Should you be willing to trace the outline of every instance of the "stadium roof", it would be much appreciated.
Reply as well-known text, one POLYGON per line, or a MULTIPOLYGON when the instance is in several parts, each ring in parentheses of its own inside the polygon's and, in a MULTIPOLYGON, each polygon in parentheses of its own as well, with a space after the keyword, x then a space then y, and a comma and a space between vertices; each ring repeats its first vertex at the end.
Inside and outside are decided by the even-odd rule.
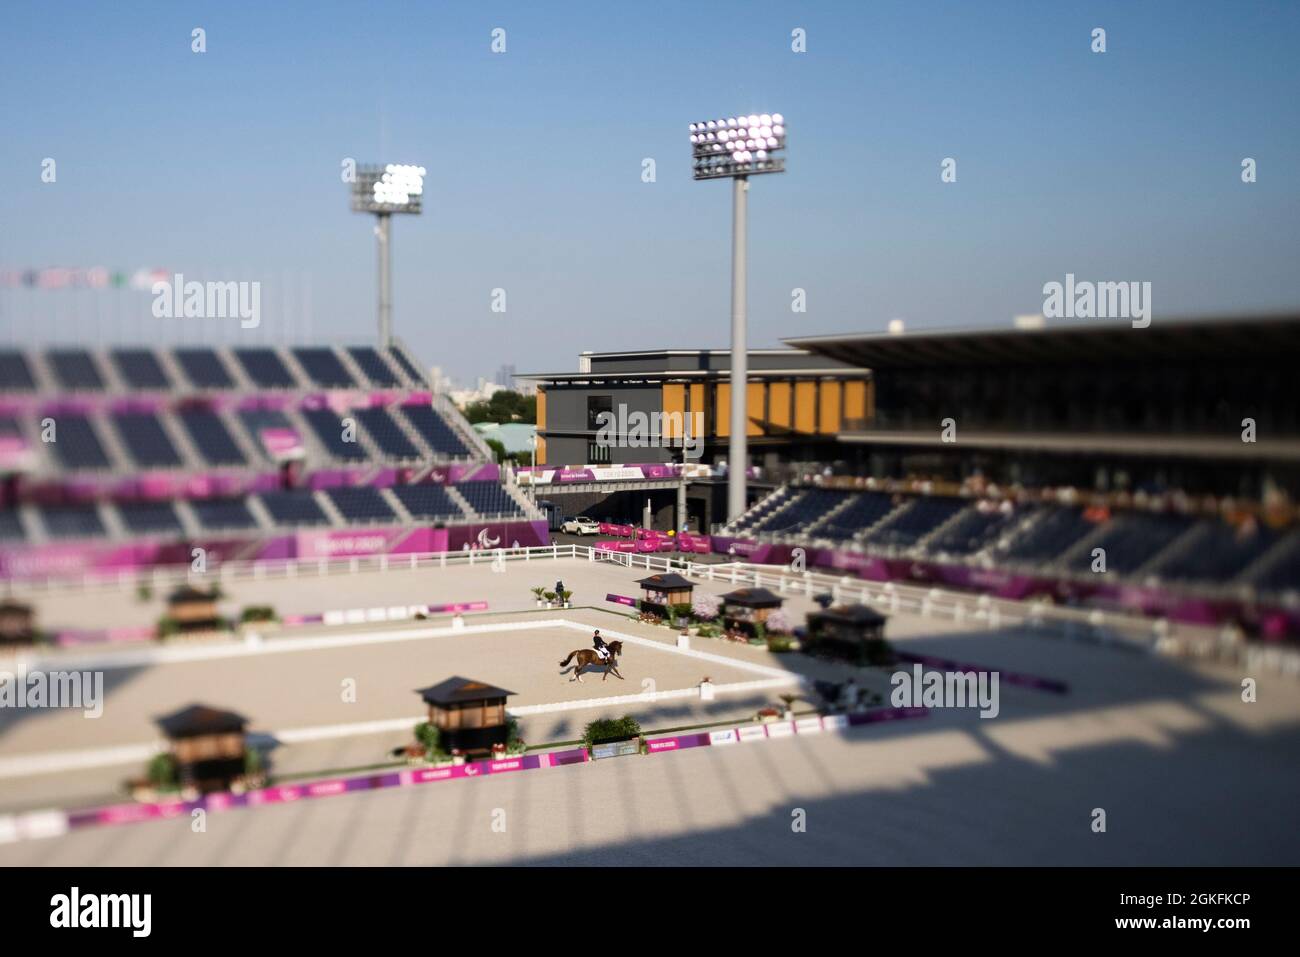
POLYGON ((789 345, 874 371, 883 369, 1028 364, 1153 361, 1256 358, 1292 361, 1300 352, 1300 313, 1230 318, 1161 320, 1157 315, 1146 328, 1136 328, 1123 319, 1060 320, 1060 324, 1031 329, 1007 328, 849 334, 784 339, 789 345))

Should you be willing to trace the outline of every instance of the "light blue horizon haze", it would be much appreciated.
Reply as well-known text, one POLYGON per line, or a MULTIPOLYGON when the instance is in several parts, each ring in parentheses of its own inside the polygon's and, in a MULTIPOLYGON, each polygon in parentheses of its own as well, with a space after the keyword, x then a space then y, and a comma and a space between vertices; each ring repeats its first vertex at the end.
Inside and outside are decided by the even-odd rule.
POLYGON ((0 336, 17 343, 372 341, 375 335, 375 250, 371 218, 350 212, 341 161, 419 163, 428 169, 423 216, 394 218, 394 327, 422 359, 466 380, 512 363, 522 372, 573 370, 580 350, 726 347, 729 341, 730 191, 727 183, 691 181, 687 123, 729 113, 782 111, 789 123, 788 172, 750 182, 750 347, 771 347, 790 336, 881 330, 896 317, 910 328, 1006 327, 1014 315, 1041 311, 1043 284, 1073 273, 1081 279, 1151 281, 1154 319, 1296 309, 1300 250, 1300 4, 1175 2, 511 3, 9 3, 0 28, 0 269, 155 266, 201 278, 263 281, 262 326, 242 332, 235 320, 154 320, 148 293, 0 289, 0 336), (1257 159, 1258 183, 1241 183, 1242 158, 1257 159), (940 183, 943 158, 957 159, 957 183, 940 183), (1107 53, 1090 52, 1092 28, 1107 30, 1107 53), (206 30, 207 53, 190 52, 192 28, 206 30), (43 158, 56 159, 57 183, 41 183, 43 158), (792 289, 806 289, 807 313, 791 312, 792 289), (491 53, 491 30, 506 30, 507 52, 491 53), (791 52, 793 29, 806 29, 807 53, 791 52), (490 311, 494 288, 507 291, 506 314, 490 311), (642 159, 656 160, 656 183, 642 182, 642 159))

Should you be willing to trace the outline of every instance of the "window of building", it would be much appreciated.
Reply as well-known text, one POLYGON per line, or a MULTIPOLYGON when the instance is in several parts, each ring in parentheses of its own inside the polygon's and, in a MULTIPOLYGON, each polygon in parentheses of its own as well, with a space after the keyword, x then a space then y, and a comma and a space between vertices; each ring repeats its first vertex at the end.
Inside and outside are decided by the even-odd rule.
POLYGON ((602 422, 611 422, 607 416, 603 421, 600 417, 601 413, 613 413, 612 395, 592 395, 587 397, 587 417, 588 421, 587 428, 592 431, 598 431, 602 426, 602 422))

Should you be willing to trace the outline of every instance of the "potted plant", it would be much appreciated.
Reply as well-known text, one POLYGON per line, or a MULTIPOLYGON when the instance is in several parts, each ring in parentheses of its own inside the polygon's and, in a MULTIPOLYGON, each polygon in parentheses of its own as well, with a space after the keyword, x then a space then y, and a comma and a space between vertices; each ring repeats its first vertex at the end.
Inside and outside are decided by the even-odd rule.
POLYGON ((520 734, 518 721, 515 717, 507 715, 507 740, 504 749, 507 756, 515 756, 522 755, 527 750, 527 746, 520 734))
POLYGON ((552 608, 557 596, 555 592, 551 591, 545 591, 544 595, 546 602, 546 608, 552 608))
POLYGON ((246 606, 241 612, 239 620, 241 632, 247 633, 250 629, 254 629, 259 633, 266 630, 275 628, 279 623, 279 619, 273 607, 266 605, 258 606, 246 606))
POLYGON ((690 603, 675 603, 669 606, 669 612, 674 627, 681 627, 684 633, 689 625, 692 606, 690 603))
POLYGON ((568 589, 563 589, 557 593, 557 597, 564 608, 570 608, 570 600, 573 594, 572 590, 568 589))
POLYGON ((544 587, 539 586, 531 589, 531 593, 533 594, 537 608, 542 608, 544 604, 544 597, 545 591, 544 587))
POLYGON ((788 720, 793 718, 793 710, 795 703, 799 700, 799 696, 794 694, 783 694, 778 697, 783 702, 784 708, 782 712, 782 718, 788 720))
POLYGON ((597 719, 589 723, 584 730, 582 737, 583 744, 592 752, 592 758, 612 756, 622 753, 624 749, 613 749, 613 754, 598 753, 599 745, 618 745, 626 742, 641 741, 641 728, 635 718, 626 715, 621 718, 607 718, 597 719))

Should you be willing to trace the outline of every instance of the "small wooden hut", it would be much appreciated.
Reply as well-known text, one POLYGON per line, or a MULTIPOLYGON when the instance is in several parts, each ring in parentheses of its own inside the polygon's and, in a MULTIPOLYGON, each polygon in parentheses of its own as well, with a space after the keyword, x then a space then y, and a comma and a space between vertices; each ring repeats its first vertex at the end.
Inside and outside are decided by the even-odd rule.
POLYGON ((694 585, 690 580, 676 573, 659 573, 637 581, 642 590, 641 609, 666 617, 668 617, 672 605, 691 603, 694 585))
POLYGON ((783 606, 784 598, 764 588, 756 587, 738 589, 722 596, 722 618, 726 627, 748 632, 752 634, 757 632, 756 625, 765 624, 772 611, 783 606))
POLYGON ((249 721, 239 714, 200 704, 194 704, 155 720, 167 738, 176 763, 179 782, 184 787, 193 787, 203 792, 224 791, 245 775, 246 727, 249 721))
POLYGON ((417 691, 428 707, 428 721, 440 730, 440 748, 449 752, 456 750, 467 754, 489 752, 494 745, 507 745, 509 732, 506 713, 506 700, 513 692, 481 682, 459 677, 452 677, 440 683, 417 691))
POLYGON ((29 605, 6 598, 0 605, 0 647, 9 645, 32 644, 36 637, 33 608, 29 605))
POLYGON ((831 607, 807 614, 807 636, 803 648, 811 654, 823 654, 865 665, 884 665, 893 663, 894 655, 884 637, 884 629, 888 618, 864 604, 852 604, 831 607))
POLYGON ((185 584, 176 589, 168 596, 168 616, 176 622, 177 630, 183 632, 215 630, 221 627, 222 622, 217 610, 217 603, 219 596, 215 589, 208 590, 185 584))

